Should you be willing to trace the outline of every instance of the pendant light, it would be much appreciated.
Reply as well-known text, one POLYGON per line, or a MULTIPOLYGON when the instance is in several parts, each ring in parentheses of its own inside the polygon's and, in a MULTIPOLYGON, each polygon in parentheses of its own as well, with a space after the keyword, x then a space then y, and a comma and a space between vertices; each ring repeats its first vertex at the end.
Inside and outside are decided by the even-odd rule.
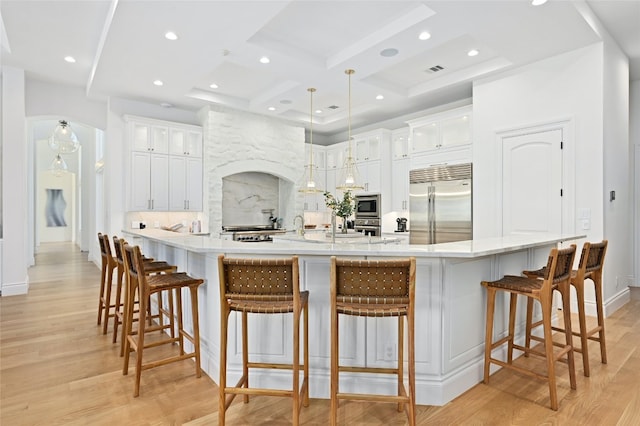
POLYGON ((68 167, 66 163, 62 157, 58 153, 54 158, 54 159, 50 167, 50 169, 53 173, 55 176, 59 177, 68 172, 68 167))
POLYGON ((356 72, 352 69, 348 69, 344 71, 348 76, 349 85, 348 100, 348 150, 346 159, 340 173, 340 179, 338 180, 338 184, 335 188, 344 191, 350 191, 364 189, 364 186, 359 183, 360 178, 352 152, 351 120, 351 76, 356 72))
POLYGON ((325 191, 321 187, 320 188, 314 179, 313 150, 313 93, 317 90, 314 88, 308 88, 307 90, 310 94, 310 118, 309 141, 309 164, 305 166, 305 170, 299 192, 308 193, 320 193, 325 191))
POLYGON ((79 148, 80 144, 75 133, 68 122, 64 120, 59 120, 59 121, 48 140, 49 146, 53 151, 64 154, 76 152, 79 148))

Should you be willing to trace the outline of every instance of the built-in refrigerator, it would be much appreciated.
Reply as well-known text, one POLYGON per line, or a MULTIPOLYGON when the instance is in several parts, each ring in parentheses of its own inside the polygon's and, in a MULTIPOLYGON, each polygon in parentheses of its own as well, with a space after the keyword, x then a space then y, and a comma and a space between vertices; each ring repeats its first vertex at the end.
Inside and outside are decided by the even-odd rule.
POLYGON ((410 244, 431 244, 467 240, 472 239, 472 164, 437 166, 410 171, 410 244))

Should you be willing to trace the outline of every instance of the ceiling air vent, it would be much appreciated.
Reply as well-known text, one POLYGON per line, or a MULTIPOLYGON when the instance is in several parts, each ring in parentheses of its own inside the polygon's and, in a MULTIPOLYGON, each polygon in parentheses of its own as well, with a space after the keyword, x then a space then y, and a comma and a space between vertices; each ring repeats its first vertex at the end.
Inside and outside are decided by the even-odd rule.
POLYGON ((442 66, 438 65, 431 67, 424 71, 430 73, 435 73, 440 71, 444 69, 442 66))
POLYGON ((330 109, 335 110, 339 108, 340 107, 336 105, 332 105, 327 107, 330 109))

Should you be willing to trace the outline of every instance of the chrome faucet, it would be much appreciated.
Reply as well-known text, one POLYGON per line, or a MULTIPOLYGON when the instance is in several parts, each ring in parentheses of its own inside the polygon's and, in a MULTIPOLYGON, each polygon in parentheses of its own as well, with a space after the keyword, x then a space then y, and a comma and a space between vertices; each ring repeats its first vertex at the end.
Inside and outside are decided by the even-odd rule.
POLYGON ((298 231, 298 235, 304 235, 304 217, 301 215, 296 215, 294 218, 293 222, 294 228, 296 225, 296 221, 299 217, 300 219, 301 223, 300 227, 298 231))
POLYGON ((335 244, 336 226, 336 213, 334 209, 331 214, 331 240, 332 244, 335 244))

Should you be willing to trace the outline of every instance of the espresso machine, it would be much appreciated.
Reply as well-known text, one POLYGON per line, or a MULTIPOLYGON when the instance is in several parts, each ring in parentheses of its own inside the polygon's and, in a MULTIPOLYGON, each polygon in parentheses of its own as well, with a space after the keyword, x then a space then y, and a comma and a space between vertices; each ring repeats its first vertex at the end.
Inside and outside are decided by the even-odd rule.
POLYGON ((396 219, 397 224, 397 228, 395 232, 407 232, 407 218, 401 217, 396 219))

